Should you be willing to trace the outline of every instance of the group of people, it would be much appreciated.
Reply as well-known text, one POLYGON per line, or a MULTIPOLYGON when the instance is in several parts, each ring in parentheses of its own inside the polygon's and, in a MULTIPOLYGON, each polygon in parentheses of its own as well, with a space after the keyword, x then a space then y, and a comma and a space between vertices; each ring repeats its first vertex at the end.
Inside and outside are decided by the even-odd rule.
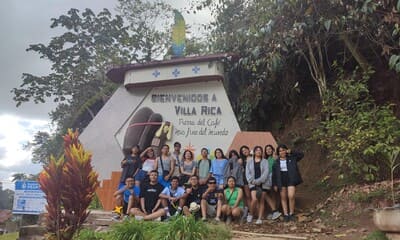
POLYGON ((292 151, 284 145, 279 145, 276 150, 271 144, 264 147, 257 146, 251 151, 248 146, 241 146, 239 151, 230 150, 227 158, 221 148, 214 149, 214 159, 210 159, 208 149, 202 148, 200 160, 195 160, 193 152, 186 150, 181 154, 181 146, 180 142, 174 142, 174 151, 170 152, 169 145, 163 145, 158 154, 150 147, 141 152, 138 146, 134 146, 131 150, 131 154, 125 157, 121 162, 122 173, 118 189, 114 194, 117 204, 115 211, 119 213, 116 217, 120 217, 133 215, 137 220, 148 220, 167 219, 173 215, 193 215, 197 218, 204 220, 211 218, 218 222, 222 219, 228 223, 234 220, 245 220, 251 224, 255 218, 255 224, 262 224, 266 207, 271 211, 266 218, 274 221, 283 215, 283 221, 295 221, 295 200, 296 186, 303 182, 297 162, 303 158, 304 154, 298 151, 292 151))

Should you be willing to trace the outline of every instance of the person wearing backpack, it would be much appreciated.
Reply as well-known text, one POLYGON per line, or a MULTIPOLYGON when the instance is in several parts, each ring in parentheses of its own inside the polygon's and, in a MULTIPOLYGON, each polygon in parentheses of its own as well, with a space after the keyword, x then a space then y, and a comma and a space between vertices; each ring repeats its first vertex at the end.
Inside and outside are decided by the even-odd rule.
POLYGON ((243 187, 244 183, 243 179, 244 173, 244 168, 240 162, 239 161, 239 155, 237 151, 235 150, 231 150, 228 155, 229 161, 228 159, 228 163, 225 167, 224 174, 224 183, 227 184, 228 182, 228 178, 232 176, 235 178, 235 182, 236 186, 241 187, 243 187))
POLYGON ((197 163, 197 174, 199 177, 199 185, 204 186, 206 186, 208 180, 211 176, 210 170, 211 166, 211 161, 208 157, 208 155, 209 153, 207 148, 202 148, 201 153, 201 157, 202 157, 197 163))

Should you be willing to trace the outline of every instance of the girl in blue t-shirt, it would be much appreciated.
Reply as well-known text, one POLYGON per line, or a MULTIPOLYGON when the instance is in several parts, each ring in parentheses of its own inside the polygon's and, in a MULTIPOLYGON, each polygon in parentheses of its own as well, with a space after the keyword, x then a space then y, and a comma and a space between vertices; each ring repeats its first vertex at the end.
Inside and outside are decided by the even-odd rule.
POLYGON ((217 184, 220 189, 223 189, 225 184, 224 181, 224 172, 225 168, 228 163, 228 161, 224 155, 222 149, 218 148, 216 148, 214 153, 215 159, 211 162, 211 166, 210 173, 216 178, 217 184))

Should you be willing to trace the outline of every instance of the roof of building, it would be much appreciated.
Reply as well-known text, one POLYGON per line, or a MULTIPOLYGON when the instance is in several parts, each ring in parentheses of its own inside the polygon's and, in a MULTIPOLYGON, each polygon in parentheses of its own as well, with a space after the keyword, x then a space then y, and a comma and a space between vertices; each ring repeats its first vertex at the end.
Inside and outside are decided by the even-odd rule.
POLYGON ((130 70, 136 70, 141 69, 152 68, 161 66, 176 65, 185 63, 191 63, 209 61, 215 60, 228 59, 234 57, 236 57, 236 55, 225 53, 218 54, 214 54, 202 56, 196 56, 177 58, 171 59, 169 60, 153 61, 145 63, 138 63, 122 65, 117 65, 111 66, 106 75, 110 80, 116 83, 123 83, 124 81, 125 73, 130 70))
POLYGON ((239 152, 240 147, 244 145, 248 146, 251 150, 256 146, 260 146, 264 148, 266 145, 270 144, 276 148, 277 144, 271 132, 251 131, 243 131, 237 133, 232 141, 232 142, 228 150, 228 152, 231 150, 235 150, 239 152))

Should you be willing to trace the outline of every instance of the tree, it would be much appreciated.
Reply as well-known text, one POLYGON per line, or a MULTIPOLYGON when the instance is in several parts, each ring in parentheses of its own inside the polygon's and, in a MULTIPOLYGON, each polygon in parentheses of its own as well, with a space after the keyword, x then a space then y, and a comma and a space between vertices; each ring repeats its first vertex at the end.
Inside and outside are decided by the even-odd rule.
POLYGON ((14 173, 12 176, 12 182, 19 181, 35 180, 37 179, 37 175, 32 174, 20 173, 14 173))
POLYGON ((51 100, 58 103, 57 108, 50 113, 50 118, 57 127, 56 131, 50 135, 42 132, 37 133, 34 140, 30 145, 33 149, 33 158, 35 162, 46 163, 51 153, 58 157, 60 153, 61 135, 70 127, 82 129, 90 122, 116 89, 117 85, 107 80, 105 75, 108 68, 112 65, 117 65, 135 62, 144 62, 150 60, 162 51, 166 37, 151 25, 151 17, 148 13, 164 7, 167 5, 150 4, 146 1, 132 1, 133 5, 129 5, 131 1, 120 1, 120 8, 128 11, 128 6, 133 6, 137 12, 130 12, 132 23, 126 25, 122 16, 118 15, 114 16, 106 9, 97 14, 93 13, 90 9, 85 9, 82 13, 76 9, 70 9, 66 15, 51 19, 51 28, 62 28, 64 33, 51 39, 49 44, 31 44, 26 51, 32 51, 39 54, 40 58, 48 60, 52 63, 52 72, 45 76, 37 76, 27 73, 22 74, 23 82, 20 87, 12 90, 17 106, 28 101, 39 103, 51 100), (133 19, 140 19, 140 21, 133 21, 133 19), (152 30, 147 29, 151 26, 152 30))

